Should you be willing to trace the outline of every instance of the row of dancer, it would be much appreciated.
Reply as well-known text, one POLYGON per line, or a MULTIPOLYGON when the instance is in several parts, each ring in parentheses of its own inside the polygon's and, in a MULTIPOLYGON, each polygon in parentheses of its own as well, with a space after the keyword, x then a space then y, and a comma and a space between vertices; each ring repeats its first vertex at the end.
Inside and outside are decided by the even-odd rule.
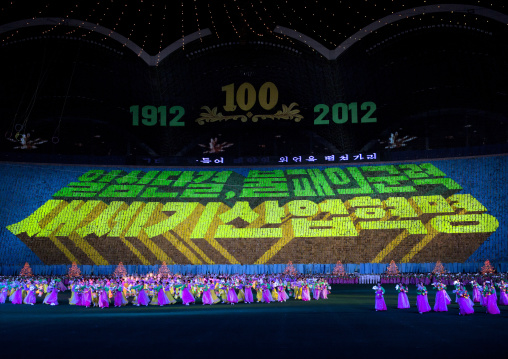
MULTIPOLYGON (((487 314, 500 314, 495 286, 490 281, 486 281, 482 287, 475 281, 470 282, 473 292, 473 298, 472 300, 465 286, 466 285, 457 280, 454 284, 455 288, 453 292, 456 296, 455 301, 459 307, 459 315, 468 315, 474 313, 474 303, 478 303, 485 308, 487 314)), ((440 282, 436 282, 432 284, 436 291, 435 304, 433 310, 436 312, 444 312, 448 311, 448 306, 452 301, 446 290, 447 286, 440 282)), ((422 281, 417 286, 417 299, 416 303, 419 314, 430 312, 431 308, 428 299, 428 292, 426 287, 422 281)), ((409 291, 408 286, 400 283, 394 288, 398 291, 398 309, 406 309, 411 307, 407 295, 409 291)), ((379 283, 372 288, 375 290, 375 311, 383 311, 387 310, 386 304, 384 300, 385 289, 379 283)), ((503 280, 499 284, 500 293, 499 300, 500 305, 508 305, 508 285, 503 280)))
POLYGON ((63 285, 61 279, 43 280, 21 279, 0 282, 0 305, 8 300, 13 304, 35 304, 37 296, 45 295, 43 303, 51 305, 58 305, 58 293, 69 289, 71 293, 69 304, 78 306, 107 308, 112 304, 116 307, 126 305, 130 303, 137 306, 156 305, 168 305, 177 303, 177 299, 181 299, 182 304, 187 305, 195 303, 198 297, 204 305, 212 305, 220 302, 230 304, 259 302, 264 303, 277 302, 285 302, 291 297, 297 300, 308 301, 312 299, 326 299, 331 287, 322 279, 316 279, 273 277, 267 278, 263 276, 237 276, 219 279, 215 277, 186 279, 177 276, 167 278, 147 277, 143 278, 127 277, 121 279, 109 278, 90 279, 86 278, 75 279, 70 281, 67 288, 63 285))

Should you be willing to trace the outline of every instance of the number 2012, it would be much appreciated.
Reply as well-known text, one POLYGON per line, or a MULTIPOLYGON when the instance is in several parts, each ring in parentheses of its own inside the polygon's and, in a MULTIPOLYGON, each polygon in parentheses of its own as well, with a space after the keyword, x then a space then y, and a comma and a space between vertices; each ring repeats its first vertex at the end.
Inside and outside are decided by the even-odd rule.
MULTIPOLYGON (((360 111, 366 111, 361 117, 359 122, 358 103, 354 102, 349 104, 343 103, 338 103, 332 106, 332 122, 339 124, 344 124, 350 120, 352 123, 377 123, 377 118, 372 116, 376 109, 376 104, 372 102, 365 102, 360 105, 360 111)), ((319 104, 314 107, 314 113, 319 113, 318 117, 314 121, 314 125, 329 125, 329 119, 324 119, 330 111, 329 105, 319 104)))
MULTIPOLYGON (((159 122, 161 126, 167 126, 167 110, 166 106, 143 106, 141 109, 141 124, 147 126, 154 126, 159 122)), ((174 127, 180 127, 185 126, 185 122, 180 122, 180 120, 185 113, 184 107, 179 106, 173 106, 169 108, 169 113, 176 116, 169 121, 169 126, 174 127)), ((130 107, 130 111, 133 115, 133 119, 132 126, 140 126, 140 116, 139 105, 135 105, 130 107)))

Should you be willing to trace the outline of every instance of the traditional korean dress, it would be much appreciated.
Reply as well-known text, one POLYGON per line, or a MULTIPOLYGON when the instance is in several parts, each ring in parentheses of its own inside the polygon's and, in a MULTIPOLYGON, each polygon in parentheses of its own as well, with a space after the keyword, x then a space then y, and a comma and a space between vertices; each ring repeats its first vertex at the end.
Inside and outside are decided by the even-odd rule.
POLYGON ((386 311, 387 309, 386 304, 384 298, 385 289, 381 286, 374 286, 373 288, 375 291, 375 310, 378 311, 386 311))
POLYGON ((313 299, 318 300, 320 300, 319 299, 321 295, 321 287, 319 283, 314 283, 312 294, 313 294, 313 299))
POLYGON ((495 295, 494 294, 494 290, 485 286, 483 294, 484 294, 484 301, 486 304, 487 313, 490 314, 500 314, 500 311, 497 305, 497 300, 495 295))
POLYGON ((37 288, 35 287, 37 286, 30 284, 27 288, 27 294, 24 300, 23 301, 24 304, 33 305, 36 303, 36 297, 35 293, 37 288))
POLYGON ((5 304, 5 302, 8 296, 8 289, 9 291, 7 284, 3 283, 5 284, 0 284, 0 304, 5 304))
POLYGON ((59 289, 55 283, 50 283, 50 284, 47 288, 47 293, 43 301, 44 304, 49 304, 47 305, 55 306, 59 304, 58 301, 58 293, 59 289))
POLYGON ((417 307, 418 311, 420 314, 431 311, 431 308, 428 301, 428 297, 427 295, 428 293, 425 286, 418 286, 417 289, 417 307))
POLYGON ((172 287, 171 287, 168 283, 164 289, 164 292, 168 300, 168 304, 175 304, 177 302, 173 296, 171 292, 172 287))
POLYGON ((466 290, 458 288, 460 289, 456 291, 456 292, 458 299, 459 311, 459 315, 467 315, 472 314, 474 313, 474 309, 472 303, 466 290))
POLYGON ((507 291, 508 293, 508 284, 502 283, 499 284, 500 294, 499 301, 499 305, 508 305, 508 296, 507 291))
POLYGON ((302 301, 310 301, 311 299, 310 294, 310 290, 308 285, 306 284, 304 284, 301 289, 301 297, 302 301))
POLYGON ((397 308, 400 309, 406 309, 410 308, 410 304, 407 296, 408 288, 402 284, 396 286, 396 290, 398 291, 398 304, 397 308))
POLYGON ((137 306, 143 305, 144 306, 148 306, 150 302, 149 298, 145 290, 144 285, 139 285, 135 287, 137 294, 136 296, 137 300, 137 306))
POLYGON ((189 285, 183 287, 181 296, 182 298, 182 302, 184 305, 188 305, 195 302, 195 299, 193 295, 191 294, 190 289, 190 284, 187 284, 189 285))
POLYGON ((234 304, 238 303, 238 297, 236 293, 235 288, 233 285, 227 287, 227 300, 230 304, 234 305, 234 304))
POLYGON ((109 302, 109 287, 101 286, 97 288, 98 294, 98 306, 101 308, 108 308, 110 303, 109 302))
POLYGON ((481 286, 475 281, 474 281, 472 282, 471 282, 473 289, 473 302, 476 303, 480 303, 481 299, 481 289, 480 291, 481 286))
MULTIPOLYGON (((156 286, 158 302, 159 306, 162 306, 172 304, 169 299, 166 292, 165 293, 164 286, 162 285, 156 286)), ((176 302, 174 299, 172 300, 175 302, 176 302)))
POLYGON ((207 285, 205 285, 202 297, 202 301, 203 305, 211 305, 215 304, 211 295, 211 291, 209 286, 207 285))
POLYGON ((12 304, 22 304, 23 302, 23 296, 22 291, 23 293, 23 288, 20 284, 16 283, 13 283, 11 287, 11 293, 13 293, 9 296, 9 300, 10 300, 12 304))
POLYGON ((82 306, 84 306, 88 308, 92 305, 92 286, 90 285, 85 285, 81 288, 83 289, 82 300, 82 306))
POLYGON ((435 283, 434 286, 437 290, 435 302, 434 311, 439 312, 443 312, 448 311, 447 305, 451 302, 450 301, 447 297, 446 292, 446 287, 444 284, 440 283, 435 283))
POLYGON ((247 303, 253 303, 253 299, 252 286, 250 283, 247 283, 244 288, 245 289, 244 291, 245 297, 244 302, 247 303))

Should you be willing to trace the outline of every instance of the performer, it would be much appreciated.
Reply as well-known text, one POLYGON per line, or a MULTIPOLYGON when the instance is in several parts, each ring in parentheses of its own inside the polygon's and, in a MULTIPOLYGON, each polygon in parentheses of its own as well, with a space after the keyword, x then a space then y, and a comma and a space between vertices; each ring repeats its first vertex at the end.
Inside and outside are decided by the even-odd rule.
POLYGON ((58 301, 58 295, 59 289, 56 282, 53 279, 48 286, 47 289, 47 293, 43 301, 44 304, 49 304, 47 305, 55 306, 59 304, 58 301))
POLYGON ((22 304, 23 302, 23 294, 22 296, 23 286, 17 281, 16 281, 11 284, 10 289, 11 287, 11 295, 9 296, 9 300, 10 300, 12 304, 22 304))
POLYGON ((490 282, 488 281, 487 281, 484 286, 483 294, 484 298, 484 302, 486 305, 486 313, 489 314, 500 314, 500 311, 497 305, 496 295, 495 297, 494 292, 494 291, 490 282))
POLYGON ((385 289, 381 286, 381 283, 378 283, 377 286, 372 287, 375 291, 375 310, 378 311, 386 311, 387 309, 386 304, 384 298, 385 289))
POLYGON ((408 288, 408 287, 401 283, 396 286, 396 290, 398 291, 398 309, 406 309, 410 308, 410 304, 407 296, 408 288))
POLYGON ((129 303, 125 297, 123 289, 124 287, 123 282, 117 280, 116 285, 114 285, 110 288, 113 295, 113 299, 114 307, 119 307, 124 306, 129 303))
POLYGON ((134 301, 133 300, 134 305, 138 306, 142 305, 144 306, 148 306, 150 302, 148 295, 146 294, 145 287, 145 282, 143 281, 139 281, 138 279, 137 283, 138 284, 132 288, 136 291, 136 295, 134 301))
POLYGON ((474 280, 470 282, 472 286, 473 290, 473 302, 476 303, 480 303, 481 297, 481 286, 476 282, 478 281, 474 280))
POLYGON ((108 295, 109 291, 109 287, 105 286, 105 285, 106 284, 102 283, 97 287, 98 295, 98 305, 100 309, 108 308, 110 303, 109 304, 109 299, 108 295))
POLYGON ((462 285, 460 285, 458 290, 456 292, 457 297, 458 295, 459 315, 467 315, 472 314, 474 313, 473 302, 471 301, 468 293, 462 285))
POLYGON ((311 300, 310 295, 310 291, 308 283, 304 281, 301 290, 301 297, 302 301, 309 301, 311 300))
POLYGON ((244 293, 245 297, 244 302, 247 303, 253 303, 253 298, 252 287, 252 283, 249 282, 248 281, 244 287, 244 293))
POLYGON ((202 301, 203 305, 211 305, 215 304, 212 297, 211 293, 211 289, 208 283, 205 282, 202 298, 202 301))
POLYGON ((0 304, 5 304, 5 302, 8 296, 9 287, 7 281, 5 282, 1 282, 0 285, 0 304))
POLYGON ((420 314, 431 311, 431 308, 428 301, 427 290, 422 281, 420 283, 417 287, 417 307, 418 311, 420 314))
POLYGON ((502 305, 508 305, 508 293, 507 295, 508 289, 508 285, 505 281, 501 279, 502 280, 498 283, 497 284, 499 288, 500 292, 499 304, 502 305))
POLYGON ((188 306, 191 303, 195 303, 195 299, 193 295, 192 295, 190 291, 191 285, 190 280, 188 280, 186 285, 183 286, 181 295, 182 301, 183 304, 188 306))
POLYGON ((439 312, 443 312, 448 311, 447 305, 450 304, 451 301, 448 299, 446 291, 446 287, 443 283, 439 282, 437 283, 433 283, 434 288, 437 289, 436 297, 435 302, 434 311, 439 312))
POLYGON ((25 287, 27 291, 27 294, 25 298, 23 301, 24 304, 33 305, 36 303, 36 297, 35 292, 37 288, 36 287, 36 286, 29 281, 26 287, 25 287))
POLYGON ((227 301, 232 305, 233 305, 238 303, 238 297, 236 293, 235 288, 233 283, 229 283, 226 285, 227 291, 227 301))

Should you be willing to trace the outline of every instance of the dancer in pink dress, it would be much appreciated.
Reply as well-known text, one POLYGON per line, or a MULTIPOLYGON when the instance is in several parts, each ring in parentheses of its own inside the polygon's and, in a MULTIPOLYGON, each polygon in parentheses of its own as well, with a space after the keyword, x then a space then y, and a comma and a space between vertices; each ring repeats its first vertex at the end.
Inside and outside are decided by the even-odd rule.
POLYGON ((420 314, 431 311, 431 309, 430 305, 428 301, 428 292, 426 288, 423 283, 424 282, 420 282, 420 283, 417 287, 417 307, 418 311, 420 314))
POLYGON ((398 291, 398 309, 406 309, 410 308, 410 304, 407 296, 408 288, 408 287, 401 283, 396 286, 396 290, 398 291))
POLYGON ((378 311, 386 311, 387 309, 386 304, 384 298, 385 289, 381 286, 381 283, 378 283, 377 285, 372 288, 375 290, 375 310, 378 311))

